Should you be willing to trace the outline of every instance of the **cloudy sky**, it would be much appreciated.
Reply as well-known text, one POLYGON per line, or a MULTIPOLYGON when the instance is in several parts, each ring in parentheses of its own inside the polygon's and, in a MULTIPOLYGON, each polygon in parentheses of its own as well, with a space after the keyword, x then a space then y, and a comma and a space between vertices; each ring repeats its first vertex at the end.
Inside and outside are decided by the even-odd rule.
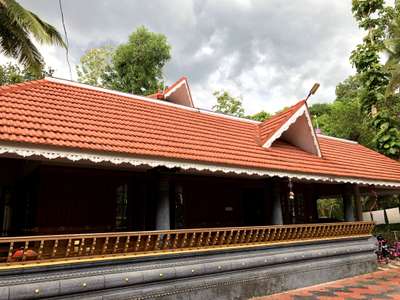
MULTIPOLYGON (((144 25, 152 31, 165 34, 172 47, 172 58, 165 70, 166 83, 171 83, 183 75, 188 76, 196 107, 211 108, 215 101, 212 95, 213 91, 223 89, 236 96, 242 96, 246 113, 254 113, 262 109, 273 112, 293 103, 305 96, 314 82, 321 82, 321 87, 310 103, 333 101, 336 84, 354 72, 349 64, 349 56, 355 45, 361 41, 362 33, 351 16, 351 1, 305 0, 300 1, 286 0, 167 0, 63 0, 64 13, 70 44, 70 58, 73 70, 81 55, 88 49, 106 44, 118 44, 126 41, 129 34, 139 25, 144 25)), ((20 0, 21 4, 35 12, 42 18, 55 26, 62 32, 61 18, 57 0, 20 0)), ((56 70, 55 76, 69 79, 64 50, 53 47, 41 47, 47 64, 56 70)))

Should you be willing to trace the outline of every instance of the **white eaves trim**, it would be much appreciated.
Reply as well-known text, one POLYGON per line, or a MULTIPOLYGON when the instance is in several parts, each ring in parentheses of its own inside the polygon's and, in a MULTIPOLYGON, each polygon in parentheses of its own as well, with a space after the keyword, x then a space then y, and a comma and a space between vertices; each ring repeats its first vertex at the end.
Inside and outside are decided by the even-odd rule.
POLYGON ((92 90, 109 94, 116 95, 133 99, 138 100, 149 101, 147 102, 155 103, 161 105, 169 106, 194 112, 203 113, 203 114, 212 115, 223 118, 235 120, 249 123, 258 124, 262 122, 254 120, 232 116, 217 112, 215 112, 199 108, 190 107, 169 102, 157 100, 149 97, 142 96, 121 92, 93 86, 69 80, 52 77, 45 77, 45 80, 56 83, 61 84, 78 87, 80 88, 92 90))
POLYGON ((317 153, 318 157, 322 157, 322 155, 317 138, 311 120, 306 104, 305 103, 282 125, 263 145, 263 147, 268 148, 270 148, 275 141, 281 137, 284 132, 288 130, 291 125, 295 123, 298 118, 305 114, 307 121, 313 140, 314 146, 317 151, 317 153))
POLYGON ((365 185, 372 185, 384 187, 393 187, 400 188, 400 182, 396 182, 377 180, 373 180, 357 178, 307 174, 274 170, 267 170, 230 166, 215 165, 206 163, 181 161, 169 159, 142 158, 125 155, 112 155, 97 153, 91 153, 82 151, 66 150, 59 150, 43 147, 33 147, 5 144, 0 144, 0 155, 4 157, 12 157, 17 156, 25 158, 29 157, 48 160, 65 159, 72 162, 85 161, 95 163, 110 163, 115 165, 126 164, 133 166, 161 167, 172 168, 180 168, 184 170, 190 170, 225 173, 242 174, 252 176, 272 177, 275 176, 282 178, 289 178, 301 180, 317 181, 329 183, 345 183, 365 185))
POLYGON ((166 93, 165 94, 164 96, 167 97, 169 96, 177 90, 183 85, 185 85, 183 84, 187 85, 186 80, 184 79, 182 80, 181 81, 181 82, 176 85, 170 90, 166 93))

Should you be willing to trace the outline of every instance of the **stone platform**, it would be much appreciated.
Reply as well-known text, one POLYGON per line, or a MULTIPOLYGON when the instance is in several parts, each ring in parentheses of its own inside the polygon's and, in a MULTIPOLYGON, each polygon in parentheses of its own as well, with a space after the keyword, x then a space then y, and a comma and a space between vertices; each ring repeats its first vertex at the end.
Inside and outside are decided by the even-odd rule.
POLYGON ((205 251, 194 253, 166 254, 152 257, 68 265, 29 268, 22 271, 0 271, 0 300, 45 298, 58 299, 225 299, 244 299, 271 294, 371 272, 377 270, 374 239, 366 238, 345 238, 334 240, 288 243, 284 245, 221 250, 209 252, 205 251))

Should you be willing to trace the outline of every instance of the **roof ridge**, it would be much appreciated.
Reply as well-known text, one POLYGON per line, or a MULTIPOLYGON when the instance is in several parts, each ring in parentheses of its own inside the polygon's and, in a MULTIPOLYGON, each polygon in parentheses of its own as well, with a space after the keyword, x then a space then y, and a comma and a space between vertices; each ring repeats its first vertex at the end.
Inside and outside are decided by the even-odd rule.
POLYGON ((148 96, 142 96, 99 87, 92 86, 87 84, 65 79, 53 77, 46 77, 42 80, 49 82, 73 86, 84 89, 93 90, 99 92, 128 98, 137 100, 141 100, 167 106, 174 107, 179 109, 192 111, 215 116, 218 117, 234 120, 242 122, 251 123, 257 125, 262 122, 259 121, 243 118, 209 110, 201 108, 194 107, 190 107, 178 104, 165 101, 161 101, 157 99, 152 98, 148 96))
POLYGON ((335 137, 319 133, 316 133, 317 137, 325 138, 334 140, 339 141, 345 142, 353 144, 360 144, 356 141, 350 140, 348 139, 335 137))

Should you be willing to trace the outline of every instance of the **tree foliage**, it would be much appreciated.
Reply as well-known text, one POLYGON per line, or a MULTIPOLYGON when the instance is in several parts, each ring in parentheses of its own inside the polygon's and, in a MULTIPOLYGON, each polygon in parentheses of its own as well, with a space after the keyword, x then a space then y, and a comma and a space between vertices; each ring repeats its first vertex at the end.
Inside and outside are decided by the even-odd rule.
POLYGON ((43 21, 35 14, 24 8, 15 0, 0 0, 0 52, 7 56, 14 58, 22 65, 31 72, 40 75, 44 66, 44 61, 42 56, 33 42, 33 38, 40 43, 45 44, 52 44, 66 46, 61 36, 53 26, 43 21))
POLYGON ((80 59, 80 63, 76 68, 79 82, 88 84, 140 95, 146 95, 154 93, 164 88, 163 73, 163 68, 172 56, 170 54, 171 48, 165 36, 161 34, 151 32, 143 26, 141 26, 129 36, 128 42, 120 45, 115 48, 109 46, 105 46, 88 50, 80 59))
POLYGON ((4 65, 0 65, 0 86, 10 84, 14 84, 32 80, 44 78, 46 76, 52 76, 54 69, 48 68, 39 74, 33 72, 29 69, 24 69, 16 64, 9 63, 4 65))
POLYGON ((356 76, 351 76, 337 86, 336 91, 336 100, 331 104, 322 104, 310 107, 310 111, 313 116, 314 125, 319 126, 324 133, 333 136, 355 140, 388 156, 399 159, 400 153, 400 142, 399 119, 400 105, 397 80, 399 80, 395 74, 400 60, 399 11, 398 3, 393 7, 385 5, 384 0, 353 0, 353 13, 360 27, 366 31, 363 41, 352 53, 350 60, 357 72, 356 76), (389 53, 389 59, 385 65, 381 63, 382 55, 385 51, 389 53))
POLYGON ((329 198, 327 199, 319 199, 317 203, 318 215, 321 218, 325 218, 331 220, 342 220, 344 219, 343 206, 343 201, 340 199, 333 198, 329 198))
POLYGON ((226 114, 249 119, 262 122, 268 119, 273 115, 263 110, 259 112, 252 115, 245 115, 245 111, 242 105, 242 97, 236 97, 232 96, 229 92, 225 91, 216 91, 212 94, 216 97, 217 104, 213 106, 213 110, 219 112, 226 114))
POLYGON ((255 114, 251 115, 247 115, 246 118, 262 122, 268 119, 272 116, 271 114, 263 110, 255 114))
POLYGON ((112 63, 106 67, 106 71, 102 77, 105 86, 117 90, 130 93, 142 95, 154 93, 163 88, 163 68, 171 57, 170 52, 171 48, 165 35, 151 32, 142 25, 136 31, 131 34, 127 43, 119 45, 116 49, 112 57, 112 63))
POLYGON ((387 96, 395 94, 399 92, 400 82, 400 2, 395 0, 395 7, 393 11, 393 17, 389 22, 387 38, 384 42, 385 51, 388 56, 388 58, 385 64, 386 71, 390 72, 390 80, 386 92, 387 96))
POLYGON ((227 91, 216 91, 212 94, 215 96, 217 100, 217 104, 213 106, 213 110, 226 114, 235 116, 240 117, 244 117, 244 110, 242 106, 242 99, 239 97, 234 97, 230 95, 227 91))
POLYGON ((76 69, 78 77, 78 81, 84 83, 95 86, 104 87, 104 79, 105 74, 108 69, 112 69, 112 59, 114 52, 113 47, 108 45, 102 47, 89 49, 80 59, 80 64, 76 66, 76 69))
POLYGON ((341 83, 339 83, 336 89, 336 100, 332 103, 318 103, 310 106, 310 112, 313 120, 314 126, 320 128, 323 134, 329 135, 335 137, 348 139, 356 141, 368 147, 373 148, 373 133, 361 110, 361 107, 359 97, 359 92, 361 84, 357 76, 351 76, 341 83))
POLYGON ((359 94, 360 107, 364 117, 369 122, 370 126, 374 131, 374 144, 377 150, 388 156, 396 158, 400 157, 400 137, 398 113, 391 104, 396 102, 393 95, 388 96, 386 92, 390 83, 391 74, 380 61, 380 55, 385 49, 385 40, 389 38, 390 34, 391 22, 396 14, 397 9, 389 6, 385 6, 384 0, 352 0, 352 6, 353 14, 358 23, 359 27, 363 29, 367 32, 362 43, 358 45, 351 55, 350 60, 353 65, 356 69, 361 86, 359 94))

